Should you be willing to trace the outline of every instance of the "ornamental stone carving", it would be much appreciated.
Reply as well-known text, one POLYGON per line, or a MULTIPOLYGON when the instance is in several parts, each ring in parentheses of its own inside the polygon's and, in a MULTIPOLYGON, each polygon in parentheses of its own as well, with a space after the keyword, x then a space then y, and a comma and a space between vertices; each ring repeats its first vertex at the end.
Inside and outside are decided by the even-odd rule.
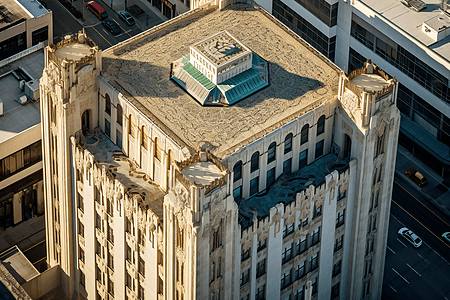
POLYGON ((133 206, 132 199, 128 197, 126 197, 125 202, 125 214, 127 218, 131 219, 132 217, 133 212, 134 208, 133 206))

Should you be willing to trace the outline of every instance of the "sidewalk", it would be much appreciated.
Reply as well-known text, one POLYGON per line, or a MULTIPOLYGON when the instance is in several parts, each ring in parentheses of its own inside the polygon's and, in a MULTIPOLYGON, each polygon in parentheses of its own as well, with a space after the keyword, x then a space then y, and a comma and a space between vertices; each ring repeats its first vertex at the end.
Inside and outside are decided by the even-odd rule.
POLYGON ((397 153, 396 170, 396 174, 410 180, 406 174, 405 176, 405 171, 410 168, 413 168, 422 173, 428 180, 428 184, 423 187, 419 187, 413 183, 413 186, 422 191, 427 198, 439 209, 450 217, 450 185, 447 183, 437 174, 435 172, 405 149, 399 145, 397 153))
POLYGON ((42 215, 31 219, 18 224, 17 226, 9 227, 5 230, 0 230, 0 253, 1 253, 13 246, 17 244, 20 249, 26 249, 45 239, 46 238, 45 225, 45 217, 46 216, 42 215))
MULTIPOLYGON (((144 30, 151 28, 167 20, 167 19, 159 13, 157 11, 150 3, 145 0, 97 0, 95 1, 104 8, 110 17, 114 14, 115 15, 118 11, 125 10, 129 12, 135 19, 137 26, 144 30), (125 9, 125 1, 127 5, 127 9, 125 9)), ((100 24, 102 22, 86 7, 86 3, 90 0, 76 0, 71 4, 78 10, 83 13, 84 21, 78 20, 85 28, 100 24)))

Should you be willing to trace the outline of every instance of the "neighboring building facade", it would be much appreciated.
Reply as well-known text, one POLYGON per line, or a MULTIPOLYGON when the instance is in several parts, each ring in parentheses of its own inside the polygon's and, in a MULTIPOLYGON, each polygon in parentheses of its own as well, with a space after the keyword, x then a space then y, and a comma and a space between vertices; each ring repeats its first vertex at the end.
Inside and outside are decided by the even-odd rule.
POLYGON ((368 0, 361 1, 357 0, 316 0, 312 1, 294 0, 256 0, 256 2, 339 66, 349 72, 361 67, 366 60, 370 59, 390 75, 396 77, 399 82, 399 91, 397 104, 402 114, 399 144, 423 161, 445 179, 450 176, 450 41, 448 25, 450 24, 450 5, 447 0, 434 2, 427 7, 422 1, 368 0))
POLYGON ((6 60, 0 61, 0 116, 0 228, 4 229, 36 216, 44 213, 41 131, 40 119, 39 88, 39 82, 44 66, 44 43, 41 43, 23 52, 12 56, 6 60))
POLYGON ((32 0, 4 0, 0 5, 0 61, 8 57, 39 44, 41 42, 53 42, 53 31, 52 12, 43 7, 38 1, 32 0))
POLYGON ((300 299, 310 292, 313 299, 380 299, 400 115, 396 107, 397 83, 371 62, 348 76, 266 12, 250 5, 237 4, 221 10, 214 6, 205 6, 163 24, 103 52, 82 32, 46 49, 44 74, 41 79, 41 100, 48 263, 51 267, 60 264, 62 272, 61 285, 69 298, 90 299, 300 299))

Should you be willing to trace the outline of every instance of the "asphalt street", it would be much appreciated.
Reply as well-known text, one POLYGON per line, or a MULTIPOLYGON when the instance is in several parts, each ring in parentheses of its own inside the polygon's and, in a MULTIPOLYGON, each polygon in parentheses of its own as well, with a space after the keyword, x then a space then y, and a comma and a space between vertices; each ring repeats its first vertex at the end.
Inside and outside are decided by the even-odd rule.
POLYGON ((393 190, 390 223, 387 243, 385 272, 384 277, 382 299, 444 299, 450 299, 450 286, 448 282, 448 274, 450 274, 450 245, 441 236, 443 232, 450 231, 450 220, 427 200, 422 191, 418 189, 409 181, 396 175, 393 190), (423 239, 423 245, 416 249, 396 232, 403 227, 407 227, 423 239))

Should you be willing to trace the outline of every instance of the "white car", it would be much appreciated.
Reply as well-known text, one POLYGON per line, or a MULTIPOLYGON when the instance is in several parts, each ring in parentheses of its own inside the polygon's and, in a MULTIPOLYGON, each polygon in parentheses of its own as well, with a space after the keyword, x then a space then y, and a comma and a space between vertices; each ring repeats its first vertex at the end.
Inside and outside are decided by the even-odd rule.
POLYGON ((446 232, 442 234, 442 236, 446 241, 450 242, 450 232, 446 232))
POLYGON ((416 248, 420 247, 422 244, 422 240, 417 235, 407 228, 405 226, 398 231, 398 234, 405 238, 408 241, 416 248))

